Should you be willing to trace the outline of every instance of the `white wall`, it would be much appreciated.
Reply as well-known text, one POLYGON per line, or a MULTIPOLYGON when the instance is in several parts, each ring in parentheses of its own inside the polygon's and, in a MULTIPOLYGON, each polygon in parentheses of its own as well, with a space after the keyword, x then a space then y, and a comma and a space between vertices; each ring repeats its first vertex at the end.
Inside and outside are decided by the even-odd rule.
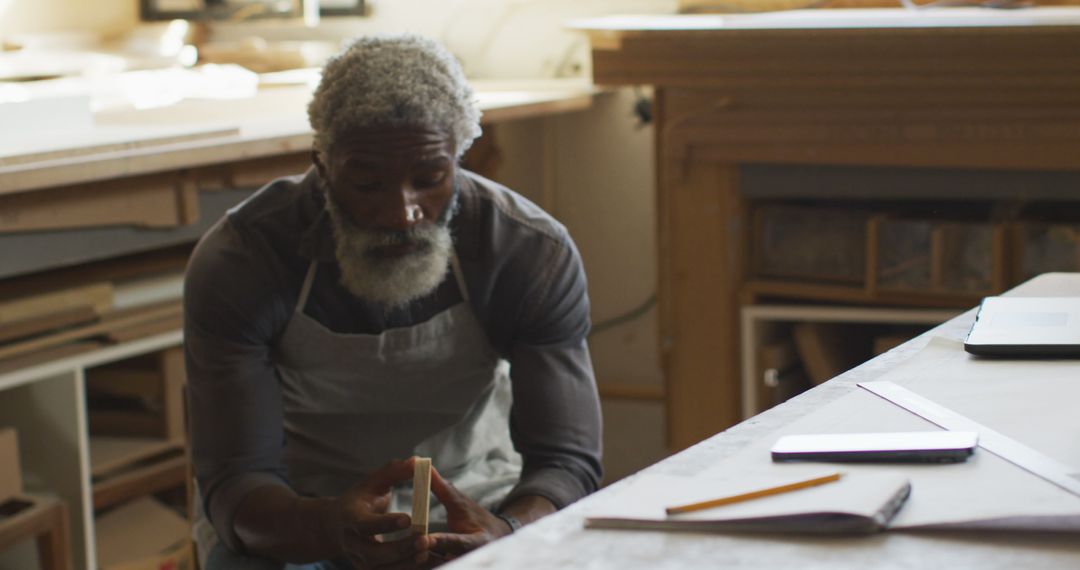
POLYGON ((0 0, 0 37, 23 33, 68 31, 87 32, 98 34, 120 33, 136 25, 138 16, 138 0, 0 0))

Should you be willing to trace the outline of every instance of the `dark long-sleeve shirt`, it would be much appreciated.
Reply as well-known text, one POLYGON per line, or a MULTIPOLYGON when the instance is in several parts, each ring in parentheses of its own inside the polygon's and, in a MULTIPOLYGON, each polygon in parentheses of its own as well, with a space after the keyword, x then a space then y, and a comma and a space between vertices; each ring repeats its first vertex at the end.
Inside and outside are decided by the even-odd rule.
MULTIPOLYGON (((353 296, 340 285, 330 223, 314 169, 305 175, 275 180, 232 210, 202 238, 190 261, 185 284, 185 346, 190 396, 193 458, 206 512, 226 544, 239 547, 231 525, 237 507, 250 490, 266 484, 288 485, 288 473, 283 461, 284 433, 280 383, 275 367, 275 348, 294 310, 306 271, 313 260, 320 264, 304 313, 338 334, 374 334, 423 322, 463 300, 451 274, 432 294, 393 311, 353 296)), ((511 437, 524 462, 522 477, 506 501, 525 495, 541 495, 560 508, 595 490, 601 477, 599 405, 586 340, 590 325, 585 276, 579 254, 564 227, 535 205, 506 188, 461 169, 455 180, 461 208, 450 224, 471 304, 494 349, 511 363, 512 392, 511 437)))

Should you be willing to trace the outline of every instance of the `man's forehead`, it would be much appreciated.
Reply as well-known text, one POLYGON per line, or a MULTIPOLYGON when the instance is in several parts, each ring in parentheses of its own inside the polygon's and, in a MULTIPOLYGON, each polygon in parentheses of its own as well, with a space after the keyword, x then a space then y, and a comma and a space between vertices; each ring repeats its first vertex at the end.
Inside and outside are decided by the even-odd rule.
POLYGON ((417 127, 377 127, 373 128, 356 129, 338 138, 333 151, 341 160, 362 160, 366 158, 378 159, 391 156, 416 160, 434 160, 452 158, 454 149, 452 136, 443 130, 417 127))

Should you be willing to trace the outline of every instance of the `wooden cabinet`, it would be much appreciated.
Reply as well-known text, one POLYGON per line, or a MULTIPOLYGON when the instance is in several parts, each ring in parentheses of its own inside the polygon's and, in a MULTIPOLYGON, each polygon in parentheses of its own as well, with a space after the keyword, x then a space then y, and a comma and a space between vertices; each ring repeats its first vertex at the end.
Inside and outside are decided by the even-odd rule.
MULTIPOLYGON (((753 287, 748 277, 751 219, 742 180, 750 169, 775 166, 849 168, 967 170, 984 173, 1047 172, 1075 174, 1080 168, 1080 10, 1062 8, 1006 11, 827 10, 723 17, 707 16, 612 17, 576 23, 591 36, 595 82, 604 85, 653 85, 657 141, 661 347, 666 384, 669 445, 681 449, 739 422, 741 414, 739 315, 743 304, 766 296, 791 297, 783 288, 753 287)), ((975 184, 938 193, 934 199, 981 199, 981 188, 975 184)), ((820 298, 874 302, 850 289, 822 288, 820 298)), ((856 192, 870 199, 890 187, 887 177, 856 192)), ((1004 191, 1010 199, 1023 199, 1031 189, 1021 186, 1004 191)), ((821 189, 808 184, 802 196, 820 195, 821 189)))

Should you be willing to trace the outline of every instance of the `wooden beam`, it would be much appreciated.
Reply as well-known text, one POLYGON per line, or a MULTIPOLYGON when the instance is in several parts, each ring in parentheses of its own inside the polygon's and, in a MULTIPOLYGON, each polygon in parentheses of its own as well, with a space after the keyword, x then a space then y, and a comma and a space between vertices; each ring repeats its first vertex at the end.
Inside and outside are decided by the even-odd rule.
POLYGON ((103 480, 93 485, 93 508, 99 510, 138 497, 170 489, 184 486, 189 470, 186 456, 182 455, 141 467, 103 480))
MULTIPOLYGON (((666 165, 660 190, 660 210, 662 265, 661 297, 667 299, 661 314, 661 337, 666 340, 663 354, 666 383, 669 447, 674 450, 683 449, 739 422, 739 286, 745 272, 744 252, 749 231, 744 201, 738 190, 738 171, 734 164, 684 160, 675 162, 665 151, 674 150, 665 127, 658 150, 666 165)), ((678 117, 693 113, 698 102, 668 91, 664 116, 678 117)))

